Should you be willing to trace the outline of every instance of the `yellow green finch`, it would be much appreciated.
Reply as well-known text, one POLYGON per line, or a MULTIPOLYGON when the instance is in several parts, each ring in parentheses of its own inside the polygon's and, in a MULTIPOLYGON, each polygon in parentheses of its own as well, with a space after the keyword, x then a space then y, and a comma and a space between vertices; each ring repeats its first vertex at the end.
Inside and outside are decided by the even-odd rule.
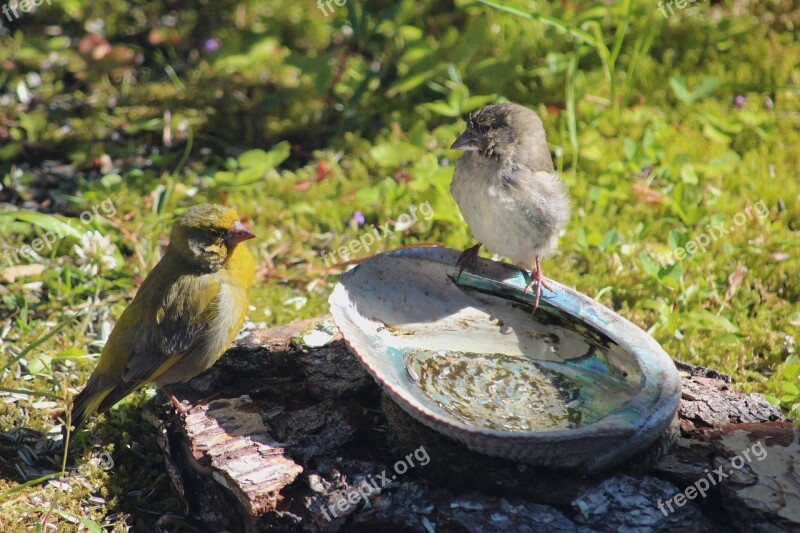
MULTIPOLYGON (((125 396, 149 383, 153 383, 164 388, 168 385, 189 380, 209 368, 227 349, 242 326, 246 314, 248 294, 255 277, 255 259, 241 243, 256 236, 241 223, 235 210, 221 205, 201 204, 190 208, 172 226, 169 245, 165 254, 143 282, 134 299, 121 315, 110 335, 96 367, 82 392, 74 400, 70 423, 77 429, 94 413, 106 411, 125 396)), ((178 410, 183 410, 169 391, 165 390, 178 410)))

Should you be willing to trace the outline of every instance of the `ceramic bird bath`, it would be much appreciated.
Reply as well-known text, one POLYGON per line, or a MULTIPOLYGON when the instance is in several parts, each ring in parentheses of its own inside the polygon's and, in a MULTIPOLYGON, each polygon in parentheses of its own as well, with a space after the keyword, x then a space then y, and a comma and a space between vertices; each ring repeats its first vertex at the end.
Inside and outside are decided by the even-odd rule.
POLYGON ((329 299, 331 313, 347 344, 392 400, 416 420, 480 453, 546 467, 600 470, 616 465, 655 442, 669 427, 676 413, 680 394, 680 379, 672 361, 655 340, 635 325, 590 298, 549 279, 555 293, 543 290, 539 309, 532 314, 533 294, 523 292, 529 277, 514 266, 479 258, 477 265, 464 271, 456 283, 458 251, 441 248, 412 248, 377 255, 344 274, 329 299))

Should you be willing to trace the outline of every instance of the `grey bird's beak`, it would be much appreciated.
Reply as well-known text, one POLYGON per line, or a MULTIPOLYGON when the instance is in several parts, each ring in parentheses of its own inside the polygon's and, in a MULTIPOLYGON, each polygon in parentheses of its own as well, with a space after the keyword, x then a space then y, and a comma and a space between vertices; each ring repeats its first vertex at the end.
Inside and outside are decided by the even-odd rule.
POLYGON ((469 151, 479 150, 480 146, 479 140, 476 134, 470 130, 466 130, 460 135, 449 149, 469 151))

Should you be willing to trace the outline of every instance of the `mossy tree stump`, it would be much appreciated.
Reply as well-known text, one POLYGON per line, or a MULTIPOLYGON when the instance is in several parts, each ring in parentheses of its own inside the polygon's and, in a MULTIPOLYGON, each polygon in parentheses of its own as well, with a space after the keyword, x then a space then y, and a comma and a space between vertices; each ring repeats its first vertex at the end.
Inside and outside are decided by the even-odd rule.
POLYGON ((339 338, 333 337, 325 346, 310 348, 302 343, 303 334, 318 321, 302 321, 279 327, 251 331, 209 371, 173 391, 178 398, 194 405, 186 416, 178 417, 165 404, 159 418, 164 428, 161 441, 171 477, 190 515, 214 531, 259 531, 273 529, 303 531, 523 531, 617 531, 624 527, 647 531, 681 528, 703 531, 800 531, 800 430, 759 394, 742 395, 731 388, 728 377, 703 368, 680 364, 684 391, 678 419, 680 434, 669 452, 648 458, 638 457, 618 469, 588 478, 578 473, 546 471, 476 454, 416 423, 385 397, 339 338), (709 479, 704 498, 697 492, 709 479))

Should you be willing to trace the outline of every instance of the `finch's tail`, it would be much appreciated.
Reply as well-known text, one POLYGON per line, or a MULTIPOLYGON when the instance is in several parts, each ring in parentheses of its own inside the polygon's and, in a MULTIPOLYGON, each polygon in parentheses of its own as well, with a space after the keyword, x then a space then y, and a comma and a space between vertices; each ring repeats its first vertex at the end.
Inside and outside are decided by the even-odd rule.
POLYGON ((76 431, 82 427, 88 417, 92 415, 98 408, 103 399, 106 395, 108 391, 94 391, 90 383, 74 398, 71 411, 71 418, 70 422, 76 431))
MULTIPOLYGON (((80 429, 89 417, 96 413, 99 414, 105 412, 120 400, 135 390, 137 387, 128 383, 121 383, 111 387, 103 386, 102 380, 92 376, 84 389, 74 398, 71 411, 70 422, 74 432, 80 429)), ((66 436, 66 424, 61 432, 66 436)))

